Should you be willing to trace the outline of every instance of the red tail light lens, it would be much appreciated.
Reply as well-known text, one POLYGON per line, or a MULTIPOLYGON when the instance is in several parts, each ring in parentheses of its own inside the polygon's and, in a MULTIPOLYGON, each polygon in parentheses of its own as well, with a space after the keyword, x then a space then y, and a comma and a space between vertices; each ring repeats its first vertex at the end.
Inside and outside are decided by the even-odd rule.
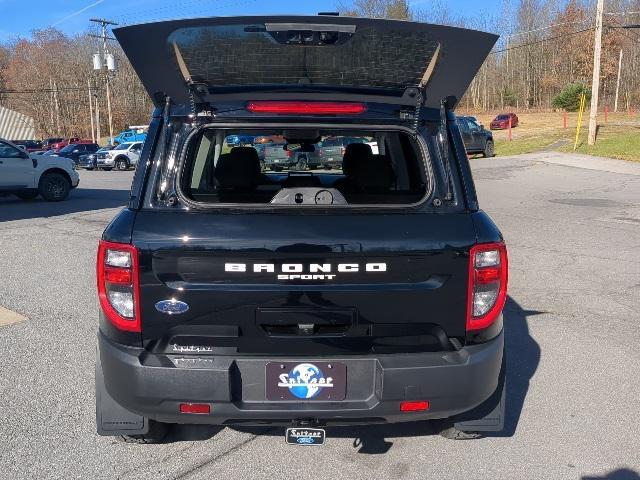
POLYGON ((344 102, 312 102, 290 101, 252 101, 247 104, 247 110, 253 113, 293 114, 296 115, 332 115, 341 114, 352 115, 364 113, 366 110, 366 105, 362 103, 344 102))
POLYGON ((508 260, 506 247, 503 242, 495 243, 478 244, 471 248, 469 264, 469 290, 467 320, 466 325, 467 331, 480 330, 488 327, 495 321, 502 310, 506 300, 508 277, 508 260))
POLYGON ((97 280, 98 294, 101 307, 106 317, 116 328, 126 331, 141 332, 139 292, 139 275, 138 252, 133 245, 101 241, 98 248, 97 263, 97 280))

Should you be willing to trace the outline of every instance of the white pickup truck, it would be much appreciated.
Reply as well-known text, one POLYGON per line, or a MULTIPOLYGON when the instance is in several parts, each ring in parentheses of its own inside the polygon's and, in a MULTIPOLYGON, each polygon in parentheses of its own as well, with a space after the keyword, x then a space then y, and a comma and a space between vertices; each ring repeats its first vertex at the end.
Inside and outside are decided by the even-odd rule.
POLYGON ((104 170, 111 170, 114 168, 117 170, 126 170, 137 165, 141 152, 143 146, 143 142, 126 142, 118 145, 112 149, 99 154, 97 157, 97 168, 104 170))
POLYGON ((61 201, 67 198, 71 190, 79 185, 79 175, 75 170, 74 161, 63 157, 40 155, 29 153, 7 140, 0 139, 0 196, 13 194, 22 199, 28 200, 33 199, 40 195, 47 201, 61 201))

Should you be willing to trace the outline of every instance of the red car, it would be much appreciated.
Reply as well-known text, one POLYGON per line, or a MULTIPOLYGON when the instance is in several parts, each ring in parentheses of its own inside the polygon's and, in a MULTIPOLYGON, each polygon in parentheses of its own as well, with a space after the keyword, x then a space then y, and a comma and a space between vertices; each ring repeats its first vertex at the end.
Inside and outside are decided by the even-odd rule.
POLYGON ((511 119, 511 127, 513 128, 518 126, 519 119, 515 113, 508 113, 506 114, 501 114, 495 117, 495 118, 490 124, 490 129, 493 130, 505 129, 509 127, 509 119, 511 119))
POLYGON ((72 137, 70 138, 61 140, 55 143, 50 144, 50 148, 56 152, 70 144, 74 143, 77 144, 86 144, 93 143, 93 140, 89 139, 82 139, 78 137, 72 137))

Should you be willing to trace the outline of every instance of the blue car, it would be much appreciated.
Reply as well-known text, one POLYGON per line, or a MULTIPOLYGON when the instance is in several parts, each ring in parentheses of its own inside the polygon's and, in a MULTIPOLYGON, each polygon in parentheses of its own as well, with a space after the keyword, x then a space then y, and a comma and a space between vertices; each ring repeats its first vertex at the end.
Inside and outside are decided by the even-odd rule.
POLYGON ((226 137, 226 144, 232 147, 239 146, 252 145, 255 137, 247 135, 231 135, 226 137))

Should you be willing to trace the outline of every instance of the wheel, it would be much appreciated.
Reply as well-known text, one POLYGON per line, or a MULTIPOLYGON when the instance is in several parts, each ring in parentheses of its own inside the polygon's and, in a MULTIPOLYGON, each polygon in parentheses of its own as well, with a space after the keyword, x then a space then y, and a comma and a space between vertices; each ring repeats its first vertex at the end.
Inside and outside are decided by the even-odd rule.
POLYGON ((296 166, 296 170, 303 171, 307 169, 307 160, 305 156, 299 158, 297 163, 296 166))
POLYGON ((33 191, 25 191, 16 193, 15 195, 21 199, 26 200, 32 200, 36 198, 39 194, 40 193, 37 190, 33 191))
POLYGON ((165 438, 169 432, 169 425, 164 423, 154 421, 154 420, 149 420, 149 430, 147 434, 124 435, 119 436, 118 439, 124 443, 137 444, 154 444, 161 443, 165 438))
POLYGON ((492 158, 494 155, 494 144, 492 140, 487 140, 483 153, 484 158, 492 158))
POLYGON ((128 163, 125 159, 121 158, 119 159, 117 159, 115 163, 115 168, 120 171, 123 171, 128 169, 128 163))
POLYGON ((69 179, 64 174, 57 172, 45 173, 40 180, 38 190, 44 199, 51 202, 55 202, 65 200, 68 196, 71 189, 71 184, 69 179))

